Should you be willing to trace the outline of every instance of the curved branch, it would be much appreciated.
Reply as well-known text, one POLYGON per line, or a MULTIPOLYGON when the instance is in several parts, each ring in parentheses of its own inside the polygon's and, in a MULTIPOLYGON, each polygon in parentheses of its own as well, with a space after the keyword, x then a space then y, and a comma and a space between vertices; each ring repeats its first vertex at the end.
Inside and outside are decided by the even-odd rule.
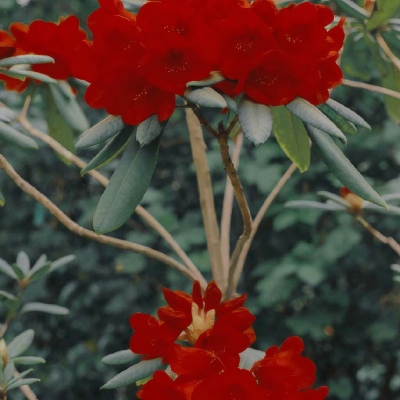
POLYGON ((400 99, 400 92, 395 91, 393 90, 378 86, 365 83, 361 82, 354 81, 346 79, 343 79, 342 84, 349 87, 357 88, 383 94, 392 97, 399 99, 400 99))

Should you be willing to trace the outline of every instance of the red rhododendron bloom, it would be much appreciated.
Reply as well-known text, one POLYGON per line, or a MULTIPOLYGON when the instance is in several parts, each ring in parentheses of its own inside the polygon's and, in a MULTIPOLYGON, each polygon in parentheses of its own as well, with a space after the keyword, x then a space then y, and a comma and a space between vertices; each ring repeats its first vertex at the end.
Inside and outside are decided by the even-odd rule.
POLYGON ((8 32, 4 31, 0 31, 0 59, 1 59, 12 56, 16 52, 15 43, 15 38, 12 37, 8 32))
POLYGON ((187 398, 183 390, 163 371, 155 371, 153 378, 144 385, 143 390, 138 393, 138 397, 143 400, 186 400, 187 398))

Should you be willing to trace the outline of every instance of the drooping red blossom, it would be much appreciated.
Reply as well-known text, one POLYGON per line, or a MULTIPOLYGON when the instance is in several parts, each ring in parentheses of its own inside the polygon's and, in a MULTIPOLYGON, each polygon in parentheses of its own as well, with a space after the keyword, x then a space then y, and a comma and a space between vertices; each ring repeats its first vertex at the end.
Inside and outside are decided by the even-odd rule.
POLYGON ((256 377, 261 387, 272 392, 277 391, 285 392, 308 390, 314 383, 316 378, 315 374, 316 370, 315 364, 309 359, 301 355, 304 349, 304 344, 301 338, 293 336, 285 340, 280 347, 273 346, 267 349, 265 357, 261 360, 256 362, 251 370, 256 377))
POLYGON ((267 394, 258 385, 251 372, 241 369, 233 369, 203 380, 194 390, 191 400, 226 400, 230 399, 239 400, 267 400, 267 394))

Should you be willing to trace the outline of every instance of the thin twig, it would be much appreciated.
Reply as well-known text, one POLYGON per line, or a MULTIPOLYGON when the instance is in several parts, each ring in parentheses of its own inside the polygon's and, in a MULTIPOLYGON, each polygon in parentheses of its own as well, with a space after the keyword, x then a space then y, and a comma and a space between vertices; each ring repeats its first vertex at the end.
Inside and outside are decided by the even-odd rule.
POLYGON ((346 86, 356 88, 363 89, 374 92, 383 94, 392 97, 399 99, 400 99, 400 92, 398 92, 393 90, 378 86, 365 83, 361 82, 354 81, 346 79, 343 79, 342 84, 346 86))
MULTIPOLYGON (((173 237, 163 226, 160 222, 155 219, 145 208, 140 205, 138 205, 135 211, 148 225, 160 234, 185 264, 196 276, 202 287, 205 287, 206 281, 199 270, 173 237)), ((63 157, 81 169, 85 168, 88 164, 71 152, 50 136, 32 126, 27 118, 27 113, 31 99, 28 97, 20 114, 17 119, 28 133, 46 143, 55 151, 63 157)), ((110 180, 105 176, 97 171, 92 170, 87 173, 90 175, 102 185, 107 186, 110 180)))
MULTIPOLYGON (((30 387, 31 386, 25 385, 19 387, 21 391, 28 400, 35 400, 39 399, 37 397, 30 387)), ((18 378, 20 375, 20 374, 15 368, 13 374, 14 378, 18 378)))
POLYGON ((397 69, 400 71, 400 59, 394 54, 385 41, 379 31, 376 35, 376 39, 379 45, 383 51, 397 69))
POLYGON ((221 250, 219 228, 215 208, 213 192, 210 173, 206 153, 206 146, 204 139, 201 125, 199 120, 192 109, 185 109, 186 117, 189 133, 193 159, 196 169, 197 180, 200 200, 200 204, 207 241, 207 246, 210 259, 212 275, 220 289, 224 290, 227 282, 224 280, 221 256, 221 250))
MULTIPOLYGON (((232 212, 233 206, 234 190, 229 178, 227 176, 225 190, 223 202, 221 222, 221 247, 222 263, 224 271, 224 274, 227 278, 230 264, 230 233, 232 212)), ((243 135, 240 131, 235 138, 235 145, 232 156, 232 161, 238 171, 240 154, 243 142, 243 135)))
POLYGON ((390 247, 400 256, 400 245, 396 240, 391 237, 388 237, 384 235, 369 224, 361 215, 357 215, 356 220, 369 232, 377 239, 384 244, 388 245, 390 247))
POLYGON ((197 277, 184 265, 163 253, 142 245, 103 235, 98 235, 94 232, 80 226, 72 220, 63 212, 48 198, 20 176, 8 162, 4 156, 0 154, 0 169, 3 169, 8 176, 12 179, 19 188, 42 205, 61 223, 68 229, 79 236, 104 244, 119 248, 125 250, 135 252, 157 260, 169 266, 178 270, 191 279, 196 281, 197 277))
POLYGON ((262 220, 264 216, 268 209, 279 193, 280 191, 290 178, 297 168, 295 164, 292 163, 290 166, 282 176, 276 185, 265 200, 263 204, 257 214, 252 225, 252 229, 249 240, 245 244, 239 256, 236 267, 229 283, 229 288, 228 297, 233 296, 236 291, 237 287, 250 247, 255 236, 258 230, 262 220))

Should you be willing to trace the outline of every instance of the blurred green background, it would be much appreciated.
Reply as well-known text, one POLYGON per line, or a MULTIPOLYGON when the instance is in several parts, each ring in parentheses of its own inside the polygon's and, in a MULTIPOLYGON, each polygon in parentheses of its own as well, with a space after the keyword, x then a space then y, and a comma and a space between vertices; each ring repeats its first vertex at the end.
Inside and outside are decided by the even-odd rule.
MULTIPOLYGON (((279 344, 289 335, 300 335, 306 343, 306 354, 316 362, 318 369, 318 383, 330 385, 330 400, 394 400, 400 398, 400 284, 395 282, 390 265, 400 261, 394 252, 374 239, 346 213, 286 209, 282 206, 286 201, 300 199, 317 199, 316 192, 320 189, 338 193, 340 185, 314 153, 310 170, 303 174, 296 173, 284 188, 266 216, 254 241, 239 290, 249 294, 248 305, 256 315, 257 348, 263 349, 272 344, 279 344)), ((43 382, 31 386, 40 399, 111 399, 122 400, 134 398, 134 386, 115 391, 99 391, 100 387, 119 370, 99 362, 105 355, 128 347, 131 330, 128 321, 131 314, 138 311, 153 313, 162 302, 162 286, 190 291, 190 283, 174 271, 153 260, 87 241, 73 235, 57 222, 45 209, 24 194, 0 173, 0 187, 6 198, 6 206, 0 209, 0 257, 12 264, 19 251, 24 250, 34 262, 43 252, 52 260, 70 254, 77 256, 75 262, 29 288, 25 299, 59 304, 71 309, 67 317, 28 313, 12 324, 5 338, 10 338, 30 327, 36 332, 32 354, 44 356, 48 363, 35 368, 35 373, 43 382)), ((170 231, 209 279, 209 266, 189 142, 182 111, 176 111, 163 137, 160 159, 152 184, 142 204, 170 231)), ((373 127, 372 133, 361 129, 358 135, 350 137, 345 153, 380 194, 400 192, 400 117, 394 112, 388 117, 382 95, 339 86, 332 96, 364 117, 373 127)), ((38 152, 25 152, 8 146, 2 142, 0 148, 21 175, 48 196, 76 222, 90 228, 94 211, 103 188, 89 177, 81 178, 77 169, 66 165, 43 143, 38 152)), ((253 215, 290 163, 273 138, 256 149, 246 141, 242 154, 240 173, 253 215)), ((82 22, 97 6, 96 0, 0 0, 0 29, 6 29, 12 21, 30 22, 34 19, 57 20, 60 15, 78 14, 82 22)), ((380 85, 381 75, 363 42, 348 42, 342 62, 346 77, 380 85)), ((129 223, 116 232, 116 236, 168 252, 166 243, 134 215, 129 223)), ((207 134, 209 162, 215 190, 217 211, 221 211, 225 180, 217 143, 207 134)), ((387 217, 370 212, 366 217, 373 226, 400 242, 400 217, 387 217)), ((17 110, 22 106, 22 97, 0 90, 0 101, 17 110)), ((39 97, 32 108, 32 121, 44 129, 42 104, 39 97)), ((239 236, 242 228, 239 210, 235 206, 233 215, 232 242, 239 236)), ((104 117, 103 111, 89 109, 81 102, 92 124, 104 117)), ((13 289, 10 279, 0 274, 0 289, 13 289)), ((91 149, 77 154, 88 161, 94 154, 91 149)), ((116 162, 103 167, 103 172, 109 176, 116 162)), ((9 398, 21 399, 21 394, 14 390, 9 398)), ((0 320, 4 316, 5 308, 0 299, 0 320)))

